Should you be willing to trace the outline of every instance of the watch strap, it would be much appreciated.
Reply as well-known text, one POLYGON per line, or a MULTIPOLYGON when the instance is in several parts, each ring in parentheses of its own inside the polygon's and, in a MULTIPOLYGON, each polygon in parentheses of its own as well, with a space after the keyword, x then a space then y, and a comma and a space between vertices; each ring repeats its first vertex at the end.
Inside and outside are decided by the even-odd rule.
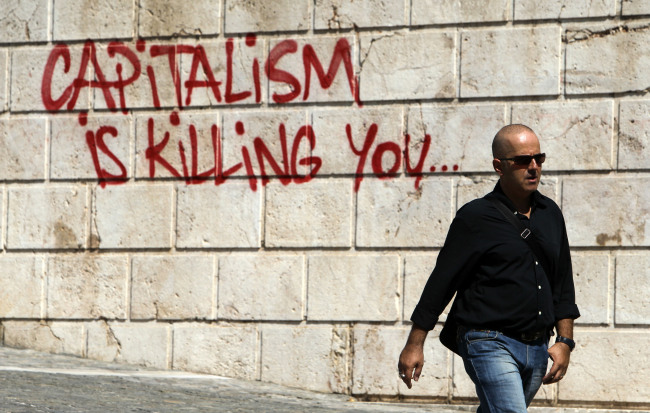
POLYGON ((556 338, 556 343, 559 342, 563 343, 569 346, 571 352, 575 347, 575 341, 569 338, 558 335, 556 338))

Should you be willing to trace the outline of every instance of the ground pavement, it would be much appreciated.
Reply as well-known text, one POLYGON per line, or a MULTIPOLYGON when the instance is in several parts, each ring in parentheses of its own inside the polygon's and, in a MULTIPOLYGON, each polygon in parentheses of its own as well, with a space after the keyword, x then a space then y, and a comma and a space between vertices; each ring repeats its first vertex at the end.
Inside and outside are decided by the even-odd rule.
MULTIPOLYGON (((262 412, 266 413, 303 412, 358 412, 397 413, 414 412, 457 413, 474 411, 475 407, 428 404, 384 403, 361 402, 344 395, 324 394, 300 390, 254 381, 248 381, 174 371, 159 371, 118 364, 100 362, 73 357, 46 354, 28 350, 19 350, 0 347, 0 413, 35 412, 59 412, 63 413, 82 412, 157 412, 161 413, 182 412, 262 412)), ((604 410, 540 408, 534 408, 530 413, 604 413, 604 410)), ((620 410, 616 413, 632 412, 620 410)))

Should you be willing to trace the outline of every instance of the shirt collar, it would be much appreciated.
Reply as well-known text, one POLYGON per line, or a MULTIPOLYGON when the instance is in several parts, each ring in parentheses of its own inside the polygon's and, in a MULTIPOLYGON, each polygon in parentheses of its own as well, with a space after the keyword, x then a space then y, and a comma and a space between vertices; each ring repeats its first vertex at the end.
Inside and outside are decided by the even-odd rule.
MULTIPOLYGON (((504 203, 511 211, 516 211, 516 209, 511 201, 503 191, 500 185, 500 181, 497 182, 494 189, 492 193, 491 193, 504 203)), ((546 208, 547 204, 544 196, 537 190, 531 195, 531 208, 534 209, 538 207, 542 208, 546 208)))

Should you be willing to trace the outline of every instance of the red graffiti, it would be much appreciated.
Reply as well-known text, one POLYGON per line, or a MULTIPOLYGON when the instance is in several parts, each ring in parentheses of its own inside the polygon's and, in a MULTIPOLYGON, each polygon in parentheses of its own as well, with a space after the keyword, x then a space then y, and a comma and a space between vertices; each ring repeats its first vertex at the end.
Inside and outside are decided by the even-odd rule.
MULTIPOLYGON (((89 40, 83 45, 78 66, 74 68, 71 50, 67 44, 55 44, 47 59, 41 83, 41 99, 46 110, 54 112, 75 110, 81 93, 87 88, 97 91, 110 111, 128 114, 127 87, 137 82, 149 82, 151 103, 155 109, 161 108, 160 87, 174 90, 175 109, 169 116, 169 130, 164 130, 152 116, 146 123, 147 146, 144 151, 150 179, 166 173, 191 185, 213 181, 215 185, 221 185, 236 175, 245 177, 253 191, 257 190, 259 180, 263 186, 276 179, 283 185, 308 183, 317 175, 324 162, 321 157, 312 155, 317 145, 316 131, 308 124, 289 131, 284 123, 278 125, 276 136, 258 136, 234 149, 230 147, 231 164, 224 165, 222 131, 216 122, 203 131, 191 123, 180 134, 185 138, 172 140, 172 129, 181 127, 180 114, 184 108, 192 104, 193 97, 199 88, 211 95, 216 102, 227 104, 250 101, 261 103, 262 74, 271 82, 287 85, 289 91, 284 93, 274 92, 270 98, 277 104, 309 100, 313 73, 321 89, 330 89, 339 73, 344 73, 350 93, 357 106, 361 107, 359 84, 352 62, 351 46, 345 38, 338 39, 333 47, 328 65, 323 65, 313 46, 307 43, 301 48, 302 74, 280 69, 282 58, 299 52, 298 42, 290 38, 274 44, 262 66, 258 57, 253 56, 249 67, 245 70, 235 55, 236 40, 230 37, 223 44, 225 79, 213 71, 215 55, 211 56, 203 45, 182 45, 149 44, 144 40, 138 40, 134 46, 119 42, 110 42, 104 52, 89 40), (143 63, 142 56, 147 53, 151 59, 163 59, 170 73, 158 73, 151 64, 143 63), (60 91, 52 92, 57 77, 66 74, 76 76, 60 91), (187 62, 189 70, 183 80, 181 62, 187 62), (235 84, 234 79, 253 79, 248 87, 240 81, 235 84), (170 79, 162 74, 170 75, 171 83, 166 84, 160 79, 170 79), (201 134, 209 134, 209 138, 200 139, 201 134), (280 154, 272 152, 271 147, 279 149, 280 154), (205 155, 210 159, 206 166, 205 155)), ((406 176, 414 178, 414 186, 419 189, 431 143, 431 137, 426 133, 419 145, 419 154, 411 154, 418 145, 411 145, 411 136, 407 134, 375 145, 379 127, 375 122, 367 128, 361 147, 354 146, 351 124, 344 127, 349 148, 357 158, 354 186, 354 192, 359 190, 367 163, 377 179, 390 179, 397 176, 403 166, 406 176)), ((84 130, 85 140, 100 186, 126 183, 128 179, 127 161, 122 159, 106 145, 106 137, 121 140, 119 129, 110 125, 101 125, 96 129, 84 130)), ((241 44, 245 52, 256 50, 257 36, 249 33, 241 44)), ((429 172, 459 171, 459 165, 429 166, 429 172)), ((247 133, 243 121, 236 121, 232 132, 237 137, 247 133)), ((88 115, 84 112, 79 115, 79 125, 86 128, 88 115)))
MULTIPOLYGON (((271 178, 267 173, 266 164, 270 166, 278 180, 284 185, 292 183, 300 184, 308 182, 316 175, 322 164, 321 157, 314 156, 298 159, 299 149, 305 140, 309 146, 309 151, 313 150, 316 144, 316 138, 312 127, 307 125, 299 128, 294 137, 291 147, 290 158, 287 139, 286 128, 284 124, 280 124, 278 130, 282 153, 282 159, 278 160, 274 157, 264 139, 257 137, 253 140, 253 150, 261 173, 255 176, 249 148, 242 145, 240 149, 242 161, 230 166, 224 171, 222 148, 221 132, 218 126, 213 124, 210 128, 213 159, 213 167, 206 171, 198 172, 198 156, 199 150, 196 126, 189 124, 188 131, 190 146, 190 161, 189 168, 185 146, 182 141, 178 140, 178 154, 182 168, 182 172, 172 165, 172 160, 164 157, 162 153, 170 141, 170 131, 165 131, 162 139, 157 141, 154 135, 155 126, 154 119, 150 118, 147 123, 148 146, 145 152, 145 156, 149 163, 149 178, 156 178, 156 166, 159 165, 170 173, 173 177, 185 179, 187 185, 204 183, 212 177, 216 185, 222 184, 244 166, 251 190, 256 190, 259 177, 263 185, 267 185, 271 178), (297 165, 304 165, 310 167, 310 172, 306 175, 299 175, 297 165)), ((236 133, 240 135, 245 134, 245 127, 240 120, 235 126, 236 133)), ((170 123, 175 126, 179 124, 172 115, 170 123)))
MULTIPOLYGON (((312 126, 304 125, 298 128, 291 139, 285 124, 279 123, 276 136, 255 136, 249 145, 243 144, 234 152, 242 155, 238 161, 229 165, 224 165, 222 131, 215 123, 209 126, 210 139, 199 140, 200 131, 193 123, 186 126, 186 140, 177 139, 173 151, 167 149, 172 141, 170 129, 157 135, 156 120, 152 117, 147 120, 147 144, 144 154, 148 164, 148 176, 153 179, 159 176, 159 170, 164 170, 174 178, 183 179, 187 185, 201 184, 213 180, 215 185, 221 185, 237 173, 243 173, 253 191, 257 190, 259 180, 264 187, 274 178, 283 185, 307 183, 315 177, 323 165, 323 158, 312 154, 317 146, 317 136, 312 126), (200 152, 211 154, 211 165, 200 171, 199 158, 200 152), (268 143, 279 141, 280 154, 274 154, 268 143), (304 146, 311 155, 300 157, 301 150, 304 146), (301 173, 298 166, 306 166, 306 173, 301 173), (259 174, 255 174, 255 168, 259 170, 259 174)), ((404 159, 407 176, 415 178, 415 188, 419 188, 425 162, 431 139, 426 134, 416 166, 411 166, 410 136, 406 136, 406 143, 403 148, 396 141, 385 141, 373 148, 378 131, 378 125, 374 123, 369 127, 361 147, 357 148, 353 142, 350 124, 344 125, 350 150, 358 157, 355 179, 354 192, 358 191, 364 176, 363 171, 369 159, 373 175, 379 179, 388 179, 396 177, 404 159), (387 156, 389 161, 386 169, 382 166, 387 156)), ((85 131, 86 141, 100 185, 125 183, 128 178, 125 164, 105 143, 105 135, 119 139, 117 128, 105 124, 94 131, 85 131), (120 173, 111 173, 100 162, 99 153, 104 155, 120 173)), ((177 136, 180 120, 178 112, 173 112, 169 117, 169 124, 177 136)), ((247 129, 242 121, 236 121, 233 128, 236 135, 244 135, 247 129)), ((87 122, 85 113, 79 116, 79 124, 85 126, 87 122)), ((442 171, 448 171, 448 166, 442 165, 442 171)), ((457 171, 459 166, 454 165, 452 170, 457 171)))
MULTIPOLYGON (((64 106, 67 111, 74 110, 81 92, 86 88, 100 89, 107 107, 113 111, 121 110, 126 113, 128 105, 124 88, 138 81, 144 81, 142 62, 138 55, 147 52, 147 43, 143 40, 138 40, 133 51, 130 45, 120 42, 108 43, 107 52, 108 58, 123 57, 128 63, 128 68, 118 62, 112 68, 109 63, 100 64, 97 47, 93 41, 87 41, 83 47, 77 75, 58 96, 53 96, 52 85, 55 77, 72 71, 72 61, 70 49, 67 44, 58 44, 52 49, 45 65, 41 85, 41 96, 45 110, 58 113, 64 106)), ((152 65, 146 65, 145 71, 151 88, 151 103, 156 109, 161 107, 159 88, 170 88, 174 90, 176 105, 181 109, 192 104, 193 93, 198 89, 207 89, 217 102, 229 104, 240 102, 254 96, 255 103, 261 103, 261 79, 260 60, 254 57, 250 70, 253 85, 247 90, 234 90, 233 82, 239 66, 234 64, 234 39, 229 37, 224 44, 225 63, 225 92, 223 79, 218 79, 211 66, 211 58, 202 45, 165 45, 153 44, 148 46, 149 57, 166 59, 172 84, 160 84, 161 78, 152 65), (191 62, 188 79, 182 83, 180 62, 182 56, 188 57, 191 62)), ((284 56, 298 51, 298 43, 294 40, 283 40, 271 50, 263 68, 269 81, 289 85, 291 92, 284 94, 273 93, 272 100, 279 104, 291 102, 299 97, 304 86, 303 102, 308 100, 311 86, 312 69, 316 74, 323 89, 330 89, 342 65, 353 98, 360 107, 358 80, 354 73, 351 55, 351 47, 346 39, 339 39, 334 47, 327 73, 311 44, 304 45, 302 52, 304 73, 302 84, 299 76, 277 68, 278 63, 284 56)), ((255 35, 247 35, 244 43, 249 49, 257 44, 255 35)))

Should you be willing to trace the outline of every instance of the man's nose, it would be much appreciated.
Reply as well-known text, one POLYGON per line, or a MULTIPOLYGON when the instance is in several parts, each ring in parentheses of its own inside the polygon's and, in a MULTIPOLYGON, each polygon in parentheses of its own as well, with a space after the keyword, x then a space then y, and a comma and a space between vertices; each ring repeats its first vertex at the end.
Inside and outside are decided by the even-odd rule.
POLYGON ((535 159, 536 158, 532 158, 531 161, 528 166, 529 169, 537 169, 541 167, 541 164, 538 163, 535 159))

